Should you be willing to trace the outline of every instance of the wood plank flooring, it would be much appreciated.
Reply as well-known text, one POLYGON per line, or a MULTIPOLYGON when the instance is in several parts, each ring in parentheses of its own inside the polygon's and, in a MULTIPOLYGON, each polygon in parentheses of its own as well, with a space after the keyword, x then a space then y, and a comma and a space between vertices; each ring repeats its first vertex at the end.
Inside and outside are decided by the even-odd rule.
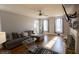
MULTIPOLYGON (((65 46, 62 47, 63 41, 61 41, 61 39, 59 40, 58 39, 54 39, 56 36, 53 35, 44 35, 44 40, 42 42, 36 42, 36 44, 43 46, 44 47, 49 49, 52 49, 53 50, 53 48, 55 46, 55 48, 54 48, 55 50, 61 51, 61 53, 65 53, 65 52, 63 52, 61 50, 65 49, 65 46), (60 50, 58 50, 59 48, 60 50), (60 44, 60 46, 59 45, 60 44), (56 49, 55 48, 56 48, 56 49)), ((26 53, 27 52, 27 48, 24 45, 22 45, 18 47, 11 50, 13 54, 14 53, 15 55, 16 53, 26 53)), ((31 45, 29 45, 29 48, 31 45)))

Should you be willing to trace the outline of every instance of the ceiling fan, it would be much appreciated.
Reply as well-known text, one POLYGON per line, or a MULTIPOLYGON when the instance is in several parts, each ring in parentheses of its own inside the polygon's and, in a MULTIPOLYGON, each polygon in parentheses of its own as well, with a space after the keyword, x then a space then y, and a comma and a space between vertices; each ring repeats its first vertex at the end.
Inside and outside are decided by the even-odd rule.
POLYGON ((49 16, 45 14, 44 14, 43 10, 38 10, 38 16, 49 16))

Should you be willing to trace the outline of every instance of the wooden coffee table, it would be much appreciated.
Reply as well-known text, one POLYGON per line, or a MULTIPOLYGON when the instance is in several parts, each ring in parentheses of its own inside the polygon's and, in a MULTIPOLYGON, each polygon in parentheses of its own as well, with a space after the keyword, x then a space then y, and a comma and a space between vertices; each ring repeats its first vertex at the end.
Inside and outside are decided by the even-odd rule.
POLYGON ((32 34, 31 36, 32 38, 36 38, 36 40, 37 42, 45 40, 44 39, 44 35, 40 34, 32 34))

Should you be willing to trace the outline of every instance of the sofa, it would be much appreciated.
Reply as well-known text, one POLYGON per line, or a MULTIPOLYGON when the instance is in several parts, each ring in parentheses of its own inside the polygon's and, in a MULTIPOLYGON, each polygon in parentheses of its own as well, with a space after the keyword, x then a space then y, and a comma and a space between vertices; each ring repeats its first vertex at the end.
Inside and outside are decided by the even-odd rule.
POLYGON ((32 30, 27 30, 29 31, 17 32, 12 32, 12 39, 23 38, 21 37, 31 36, 31 34, 34 34, 32 30))
POLYGON ((3 45, 3 48, 7 49, 11 49, 19 46, 22 45, 22 42, 30 37, 24 37, 22 38, 15 39, 13 40, 9 40, 5 42, 1 45, 3 45))

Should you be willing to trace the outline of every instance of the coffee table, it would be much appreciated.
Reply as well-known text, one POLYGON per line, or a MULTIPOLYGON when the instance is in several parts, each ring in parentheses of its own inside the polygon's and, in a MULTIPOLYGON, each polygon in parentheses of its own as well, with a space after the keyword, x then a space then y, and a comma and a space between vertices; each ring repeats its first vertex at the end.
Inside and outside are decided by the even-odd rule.
POLYGON ((44 35, 42 34, 32 34, 31 37, 36 39, 37 42, 45 40, 44 39, 44 35))

